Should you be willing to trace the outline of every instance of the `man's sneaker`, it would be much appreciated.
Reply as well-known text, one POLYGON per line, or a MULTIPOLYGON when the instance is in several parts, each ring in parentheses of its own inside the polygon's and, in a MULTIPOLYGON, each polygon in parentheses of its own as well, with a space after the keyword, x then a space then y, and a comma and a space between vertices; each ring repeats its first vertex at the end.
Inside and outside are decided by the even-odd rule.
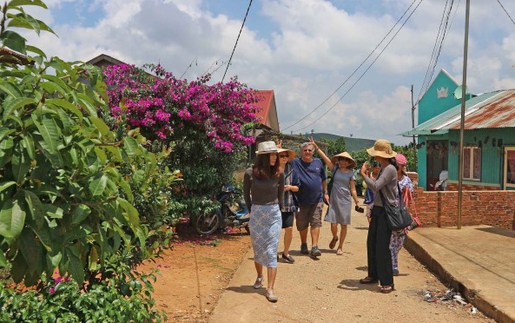
POLYGON ((311 250, 310 256, 312 257, 316 257, 321 256, 321 252, 317 246, 313 246, 311 250))
POLYGON ((308 247, 307 248, 307 243, 302 243, 301 246, 301 254, 309 254, 308 247))

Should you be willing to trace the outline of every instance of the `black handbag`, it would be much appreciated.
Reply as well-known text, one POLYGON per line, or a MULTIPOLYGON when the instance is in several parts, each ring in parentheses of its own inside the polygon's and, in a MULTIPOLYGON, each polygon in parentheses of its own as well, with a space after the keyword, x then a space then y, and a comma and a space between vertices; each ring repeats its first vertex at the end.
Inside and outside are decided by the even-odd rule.
POLYGON ((328 183, 327 184, 327 193, 330 197, 331 193, 331 191, 333 186, 333 182, 334 176, 336 172, 339 169, 336 167, 334 167, 333 171, 328 183))
POLYGON ((397 184, 399 195, 399 206, 389 204, 387 199, 385 199, 383 194, 380 189, 380 195, 383 203, 383 207, 385 208, 387 216, 387 221, 389 228, 393 231, 403 230, 409 226, 413 221, 412 217, 409 212, 403 200, 400 188, 401 187, 397 184))

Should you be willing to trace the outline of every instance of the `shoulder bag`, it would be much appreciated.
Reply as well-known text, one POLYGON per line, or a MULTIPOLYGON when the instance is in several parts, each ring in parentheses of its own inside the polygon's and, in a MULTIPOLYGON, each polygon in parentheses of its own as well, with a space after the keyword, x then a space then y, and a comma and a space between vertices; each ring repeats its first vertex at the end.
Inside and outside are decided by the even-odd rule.
POLYGON ((392 231, 402 230, 408 227, 413 221, 413 220, 403 200, 402 194, 400 190, 400 186, 397 184, 399 195, 399 201, 398 205, 391 205, 388 201, 384 196, 381 189, 379 192, 383 203, 383 207, 385 208, 387 216, 387 221, 388 225, 392 231))

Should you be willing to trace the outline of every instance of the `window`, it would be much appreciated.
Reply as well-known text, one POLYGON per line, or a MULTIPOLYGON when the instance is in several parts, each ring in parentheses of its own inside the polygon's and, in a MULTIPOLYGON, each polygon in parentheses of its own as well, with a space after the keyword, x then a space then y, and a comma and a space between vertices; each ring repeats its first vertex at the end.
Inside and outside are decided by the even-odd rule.
POLYGON ((463 178, 470 180, 480 180, 481 166, 481 149, 477 147, 464 147, 464 171, 463 178))
POLYGON ((505 147, 504 160, 504 177, 505 187, 514 187, 515 189, 515 147, 505 147))

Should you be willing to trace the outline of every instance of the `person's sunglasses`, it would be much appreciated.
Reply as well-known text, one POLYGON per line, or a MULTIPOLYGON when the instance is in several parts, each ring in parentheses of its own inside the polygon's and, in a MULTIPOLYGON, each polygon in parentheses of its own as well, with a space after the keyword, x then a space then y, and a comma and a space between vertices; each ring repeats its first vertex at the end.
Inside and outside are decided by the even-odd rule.
POLYGON ((311 152, 314 150, 312 149, 303 149, 304 152, 311 152))
POLYGON ((289 158, 289 155, 281 155, 278 157, 283 158, 289 158))

